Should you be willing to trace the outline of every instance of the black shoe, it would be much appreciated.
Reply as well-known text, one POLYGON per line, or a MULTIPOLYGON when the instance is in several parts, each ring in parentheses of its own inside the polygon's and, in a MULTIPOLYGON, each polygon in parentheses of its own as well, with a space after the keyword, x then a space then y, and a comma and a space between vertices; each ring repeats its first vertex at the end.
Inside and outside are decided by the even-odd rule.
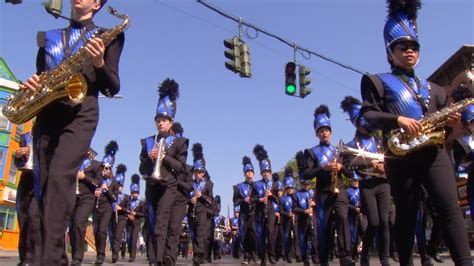
POLYGON ((117 257, 113 257, 112 259, 112 263, 116 263, 118 260, 118 258, 117 257))
POLYGON ((360 258, 360 265, 363 266, 368 266, 370 265, 369 258, 367 255, 362 255, 360 258))
POLYGON ((277 263, 275 259, 271 257, 269 259, 269 263, 273 265, 277 263))
POLYGON ((134 262, 135 260, 135 258, 131 258, 127 261, 130 262, 134 262))
POLYGON ((249 259, 248 258, 244 258, 241 263, 241 265, 248 265, 249 263, 249 259))
MULTIPOLYGON (((82 262, 81 261, 77 261, 73 260, 70 265, 71 266, 81 266, 82 262)), ((30 265, 32 264, 27 264, 29 265, 30 265)), ((26 265, 26 264, 22 264, 25 265, 26 265)))
POLYGON ((320 262, 318 257, 312 257, 312 263, 315 265, 320 265, 320 262))
POLYGON ((199 266, 201 264, 201 260, 198 258, 193 258, 193 266, 199 266))
POLYGON ((100 258, 96 259, 95 265, 102 265, 104 262, 104 258, 100 258))
POLYGON ((442 258, 438 252, 430 248, 427 250, 427 254, 437 262, 440 263, 444 263, 444 259, 442 258))
POLYGON ((391 255, 391 257, 395 262, 399 262, 398 252, 397 254, 397 252, 393 252, 391 255))
POLYGON ((288 263, 292 263, 292 259, 290 257, 286 257, 287 264, 288 263))
POLYGON ((305 259, 303 262, 303 265, 306 266, 310 266, 310 264, 309 260, 305 259))
POLYGON ((434 264, 431 259, 431 257, 427 256, 426 257, 421 259, 421 265, 424 266, 434 266, 434 264))
POLYGON ((173 266, 175 264, 173 258, 169 256, 166 256, 165 258, 164 265, 167 266, 173 266))
POLYGON ((344 257, 340 259, 340 265, 343 266, 355 266, 355 264, 353 260, 351 258, 347 257, 344 257))

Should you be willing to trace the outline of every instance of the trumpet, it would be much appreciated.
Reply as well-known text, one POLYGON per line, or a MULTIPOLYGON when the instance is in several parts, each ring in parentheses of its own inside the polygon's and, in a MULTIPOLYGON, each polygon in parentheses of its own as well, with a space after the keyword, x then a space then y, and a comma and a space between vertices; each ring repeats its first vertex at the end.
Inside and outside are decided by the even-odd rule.
POLYGON ((156 141, 158 134, 155 137, 155 148, 157 149, 158 153, 157 158, 156 158, 154 167, 153 172, 150 177, 156 180, 161 181, 165 178, 161 175, 161 169, 162 161, 164 157, 166 152, 165 149, 165 137, 161 138, 159 142, 156 141))
POLYGON ((358 149, 346 146, 347 145, 340 145, 339 148, 341 149, 340 152, 345 155, 357 157, 359 157, 370 160, 376 160, 380 162, 384 162, 384 154, 378 153, 374 153, 366 151, 360 148, 358 149))

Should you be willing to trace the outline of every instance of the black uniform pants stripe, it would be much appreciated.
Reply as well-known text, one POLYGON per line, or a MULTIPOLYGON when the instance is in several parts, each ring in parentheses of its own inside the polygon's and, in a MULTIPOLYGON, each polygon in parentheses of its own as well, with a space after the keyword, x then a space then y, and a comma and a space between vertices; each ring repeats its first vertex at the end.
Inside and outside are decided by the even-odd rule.
POLYGON ((101 259, 105 258, 105 250, 109 225, 111 220, 112 212, 112 207, 108 208, 99 211, 96 209, 93 214, 94 232, 95 242, 97 255, 97 259, 101 259))

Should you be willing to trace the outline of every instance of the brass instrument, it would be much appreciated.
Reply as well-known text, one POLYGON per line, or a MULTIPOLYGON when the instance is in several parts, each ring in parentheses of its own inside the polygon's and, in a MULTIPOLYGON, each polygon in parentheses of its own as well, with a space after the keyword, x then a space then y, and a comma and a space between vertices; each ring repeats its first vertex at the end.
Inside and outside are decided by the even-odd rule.
MULTIPOLYGON (((331 189, 334 198, 338 198, 337 197, 339 193, 338 184, 338 172, 334 170, 331 173, 331 189)), ((333 158, 332 162, 337 164, 337 160, 342 149, 343 143, 341 139, 339 143, 339 144, 334 155, 333 154, 333 158)))
MULTIPOLYGON (((89 56, 87 51, 83 45, 75 54, 68 58, 64 59, 64 61, 54 69, 42 72, 39 76, 41 87, 33 93, 31 90, 22 89, 18 90, 15 94, 8 96, 7 101, 2 110, 3 114, 12 122, 16 124, 24 123, 30 120, 35 116, 46 106, 56 100, 67 97, 74 103, 81 103, 85 99, 87 92, 87 83, 84 77, 81 73, 83 67, 89 60, 89 56)), ((129 21, 128 16, 123 14, 118 14, 115 9, 109 7, 109 13, 123 20, 122 23, 109 30, 99 34, 97 37, 101 39, 106 46, 128 27, 129 21)))
POLYGON ((388 140, 388 147, 392 153, 398 156, 404 156, 409 153, 423 148, 437 144, 443 144, 445 140, 445 133, 443 128, 445 125, 449 114, 462 111, 469 105, 474 104, 474 98, 471 97, 450 105, 450 106, 427 116, 419 120, 422 127, 421 132, 415 136, 410 135, 401 128, 391 131, 388 140))
POLYGON ((350 156, 359 157, 370 160, 376 160, 380 162, 384 162, 384 154, 378 153, 374 153, 366 151, 362 149, 358 149, 346 146, 347 145, 341 145, 339 146, 340 150, 340 153, 350 156))
POLYGON ((158 136, 158 135, 158 133, 155 137, 155 148, 156 148, 158 152, 157 159, 156 159, 154 167, 153 172, 150 177, 161 182, 164 178, 161 174, 161 169, 162 161, 164 157, 166 152, 165 150, 166 146, 165 143, 165 139, 163 136, 158 143, 156 140, 158 136))

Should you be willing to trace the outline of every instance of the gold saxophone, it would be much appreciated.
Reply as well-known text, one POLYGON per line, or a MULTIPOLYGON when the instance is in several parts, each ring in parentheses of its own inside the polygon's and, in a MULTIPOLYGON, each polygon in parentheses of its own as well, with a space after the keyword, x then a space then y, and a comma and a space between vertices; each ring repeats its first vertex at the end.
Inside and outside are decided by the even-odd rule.
MULTIPOLYGON (((74 55, 66 59, 54 69, 42 72, 39 76, 41 87, 35 92, 20 89, 15 94, 8 96, 7 101, 2 110, 3 114, 12 122, 16 124, 24 123, 28 121, 38 114, 43 108, 55 100, 67 97, 74 103, 81 103, 85 99, 87 92, 87 84, 84 76, 80 73, 84 65, 89 59, 88 53, 82 46, 74 55)), ((105 46, 109 45, 116 37, 128 27, 129 21, 128 16, 123 14, 118 14, 117 11, 109 6, 109 13, 123 20, 123 22, 111 29, 100 34, 96 37, 102 39, 105 46)))
POLYGON ((443 144, 445 140, 445 133, 444 128, 449 114, 462 111, 469 105, 474 104, 474 98, 471 97, 453 104, 441 110, 427 116, 419 121, 422 127, 421 132, 415 136, 410 135, 401 128, 392 131, 389 136, 388 143, 388 147, 392 153, 398 156, 404 156, 409 153, 423 148, 437 144, 443 144))

